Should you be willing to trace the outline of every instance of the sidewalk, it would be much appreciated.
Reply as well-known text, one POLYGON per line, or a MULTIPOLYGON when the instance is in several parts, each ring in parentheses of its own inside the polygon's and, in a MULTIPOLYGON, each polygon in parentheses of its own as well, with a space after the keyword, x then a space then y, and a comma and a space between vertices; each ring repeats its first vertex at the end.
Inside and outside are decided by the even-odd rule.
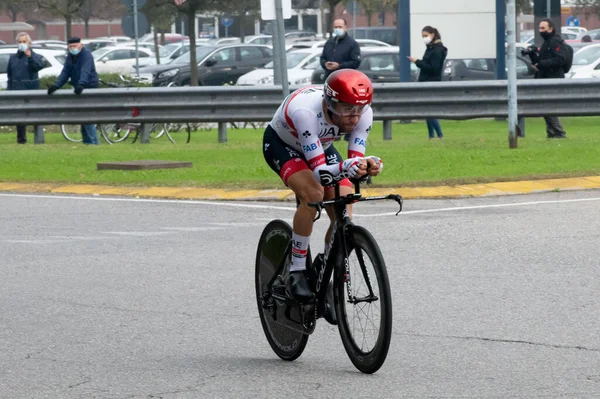
MULTIPOLYGON (((22 183, 0 182, 0 192, 69 194, 125 196, 155 198, 210 200, 251 200, 278 201, 295 200, 291 190, 231 190, 184 187, 132 187, 76 184, 70 185, 51 183, 22 183)), ((360 191, 365 195, 371 196, 384 195, 393 193, 400 194, 406 199, 478 197, 485 196, 510 195, 572 190, 600 189, 600 175, 574 178, 537 180, 449 186, 393 188, 370 188, 366 186, 360 191)))

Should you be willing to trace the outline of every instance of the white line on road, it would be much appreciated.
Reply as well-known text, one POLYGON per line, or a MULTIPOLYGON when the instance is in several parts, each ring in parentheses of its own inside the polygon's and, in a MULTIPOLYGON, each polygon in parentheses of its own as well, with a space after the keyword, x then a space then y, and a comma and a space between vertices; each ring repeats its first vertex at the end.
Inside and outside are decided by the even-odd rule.
MULTIPOLYGON (((156 199, 132 198, 104 197, 70 196, 56 195, 10 194, 0 193, 0 197, 33 198, 76 200, 101 201, 128 202, 159 203, 184 204, 245 208, 276 210, 295 211, 296 206, 280 206, 238 203, 218 201, 188 200, 156 199)), ((494 204, 457 207, 438 208, 407 211, 403 211, 400 215, 461 211, 494 208, 559 204, 600 201, 600 197, 588 198, 539 201, 520 202, 514 203, 494 204)), ((386 212, 388 213, 368 214, 360 214, 354 213, 354 216, 361 217, 370 217, 393 216, 397 212, 386 212)), ((395 206, 391 202, 390 206, 395 206)))

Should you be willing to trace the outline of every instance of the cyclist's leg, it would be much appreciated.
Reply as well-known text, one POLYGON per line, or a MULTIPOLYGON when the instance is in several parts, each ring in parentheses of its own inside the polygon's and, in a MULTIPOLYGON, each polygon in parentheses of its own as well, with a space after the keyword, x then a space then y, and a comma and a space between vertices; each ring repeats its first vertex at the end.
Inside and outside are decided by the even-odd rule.
MULTIPOLYGON (((343 161, 343 159, 335 147, 332 145, 325 149, 326 161, 328 165, 334 164, 338 164, 343 161)), ((324 252, 328 251, 328 247, 331 237, 335 215, 334 214, 334 210, 332 206, 327 206, 326 211, 330 220, 330 225, 326 233, 324 252)), ((349 179, 344 179, 339 183, 340 189, 340 195, 343 196, 353 193, 353 186, 349 179)), ((326 187, 324 193, 324 199, 327 200, 333 199, 335 195, 335 191, 334 187, 326 187)), ((350 217, 352 217, 352 206, 348 204, 347 209, 350 217)))
POLYGON ((296 195, 299 200, 299 204, 294 217, 292 239, 292 262, 290 266, 290 277, 288 281, 288 289, 293 296, 299 299, 310 299, 314 296, 307 281, 306 272, 306 259, 316 210, 307 206, 308 202, 317 202, 323 200, 323 187, 315 180, 313 173, 300 153, 282 141, 269 125, 265 131, 263 142, 263 153, 266 161, 269 165, 280 177, 283 181, 296 195))

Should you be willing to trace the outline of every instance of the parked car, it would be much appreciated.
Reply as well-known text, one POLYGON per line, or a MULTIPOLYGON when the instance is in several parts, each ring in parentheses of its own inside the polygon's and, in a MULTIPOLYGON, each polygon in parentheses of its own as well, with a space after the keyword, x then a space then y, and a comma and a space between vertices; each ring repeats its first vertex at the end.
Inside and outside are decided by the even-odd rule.
MULTIPOLYGON (((289 52, 286 54, 287 72, 289 85, 295 85, 310 84, 312 74, 315 68, 319 66, 319 62, 322 51, 318 49, 307 48, 289 52)), ((240 77, 236 84, 239 85, 272 85, 274 81, 274 64, 272 60, 262 68, 256 69, 240 77)))
POLYGON ((190 47, 189 42, 178 42, 176 43, 170 43, 164 46, 159 49, 160 64, 167 64, 171 62, 175 59, 189 51, 190 47))
POLYGON ((398 45, 398 35, 396 27, 362 27, 356 28, 348 29, 348 34, 355 39, 370 39, 382 41, 389 44, 393 46, 398 45))
MULTIPOLYGON (((451 59, 446 61, 442 76, 442 81, 488 80, 492 80, 496 79, 496 59, 476 58, 478 59, 451 59)), ((535 71, 529 58, 520 55, 520 50, 516 60, 517 68, 517 78, 522 79, 534 79, 535 71)))
MULTIPOLYGON (((255 69, 260 68, 272 60, 272 49, 268 46, 260 45, 236 44, 221 46, 198 46, 196 50, 198 81, 198 85, 210 86, 230 84, 235 84, 239 77, 255 69)), ((140 79, 145 80, 151 80, 153 86, 165 86, 172 84, 179 86, 185 86, 190 84, 191 73, 190 62, 190 51, 166 65, 160 65, 152 67, 140 68, 140 79)))
POLYGON ((92 52, 100 48, 114 46, 116 45, 116 42, 112 40, 106 39, 82 39, 81 42, 88 50, 92 52))
POLYGON ((128 42, 132 40, 133 39, 127 36, 104 36, 95 38, 97 40, 110 40, 118 43, 123 42, 128 42))
POLYGON ((66 50, 68 46, 66 42, 64 42, 56 40, 34 40, 36 41, 32 41, 32 45, 35 45, 40 48, 57 49, 62 49, 66 50))
POLYGON ((583 36, 589 35, 592 40, 600 40, 600 29, 593 29, 595 30, 591 30, 580 32, 576 39, 579 40, 580 40, 584 37, 583 36))
MULTIPOLYGON (((189 40, 189 36, 173 33, 165 33, 164 35, 165 39, 165 43, 174 43, 176 42, 189 40)), ((154 41, 154 36, 152 33, 148 33, 144 35, 138 40, 140 42, 149 43, 154 41)), ((130 37, 129 41, 133 40, 130 37)), ((160 38, 161 34, 160 36, 159 34, 159 40, 160 38)))
MULTIPOLYGON (((40 48, 32 44, 32 49, 43 58, 45 68, 39 71, 39 76, 40 78, 48 76, 58 76, 61 72, 63 68, 63 65, 66 59, 66 54, 64 50, 40 48)), ((8 61, 11 55, 17 53, 17 45, 3 45, 0 49, 0 88, 5 89, 7 88, 7 73, 8 61)))
POLYGON ((600 78, 600 44, 592 44, 581 49, 574 54, 573 59, 572 67, 569 73, 565 74, 567 78, 600 78))
MULTIPOLYGON (((98 73, 115 73, 127 75, 131 75, 131 69, 136 65, 136 55, 134 47, 118 46, 112 47, 105 47, 92 52, 95 62, 96 69, 98 73)), ((155 65, 156 63, 154 53, 146 48, 140 47, 138 50, 138 60, 140 66, 155 65)))
MULTIPOLYGON (((361 50, 361 63, 358 69, 366 74, 374 83, 385 83, 400 82, 399 61, 399 48, 394 46, 389 47, 372 47, 361 50)), ((314 71, 311 78, 312 84, 323 84, 326 78, 324 69, 319 65, 314 71)), ((418 74, 418 68, 411 62, 411 81, 416 81, 418 74)))
MULTIPOLYGON (((149 50, 154 53, 154 51, 155 47, 154 42, 142 42, 138 41, 138 48, 145 48, 149 50)), ((122 46, 135 48, 135 41, 131 41, 127 42, 122 42, 114 43, 113 46, 122 47, 122 46)), ((159 45, 159 49, 163 46, 159 45)))
POLYGON ((246 36, 244 42, 247 44, 256 44, 273 45, 272 35, 256 35, 254 36, 246 36))
POLYGON ((566 32, 571 32, 577 34, 581 33, 582 32, 587 32, 587 30, 585 27, 571 26, 562 26, 561 29, 561 33, 566 32))
MULTIPOLYGON (((307 41, 297 41, 292 44, 286 46, 288 52, 293 51, 304 48, 314 48, 312 49, 320 48, 322 49, 327 41, 323 40, 313 41, 315 40, 307 41)), ((387 43, 376 40, 368 39, 355 39, 361 48, 370 47, 391 47, 391 45, 387 43)))

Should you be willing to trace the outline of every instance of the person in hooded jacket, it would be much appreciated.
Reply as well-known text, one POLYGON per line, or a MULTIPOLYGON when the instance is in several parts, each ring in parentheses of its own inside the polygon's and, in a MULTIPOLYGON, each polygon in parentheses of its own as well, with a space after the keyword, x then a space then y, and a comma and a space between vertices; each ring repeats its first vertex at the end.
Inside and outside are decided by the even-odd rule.
MULTIPOLYGON (((539 24, 539 31, 541 36, 544 41, 539 50, 539 55, 536 60, 536 55, 531 57, 532 62, 537 69, 535 79, 565 79, 564 67, 566 63, 567 56, 564 39, 557 33, 555 24, 552 19, 545 18, 541 20, 539 24)), ((566 138, 566 133, 558 117, 554 116, 544 116, 548 139, 557 139, 566 138)))
MULTIPOLYGON (((31 49, 31 38, 27 33, 21 32, 15 37, 18 44, 18 49, 17 53, 10 56, 7 67, 7 90, 33 90, 40 89, 40 84, 38 72, 45 67, 42 57, 31 49)), ((17 125, 17 144, 24 144, 27 142, 26 133, 26 125, 17 125)), ((36 126, 36 129, 40 129, 41 127, 36 126)))
POLYGON ((336 19, 334 22, 334 29, 331 38, 325 43, 322 54, 320 58, 320 64, 326 73, 326 77, 338 69, 358 69, 361 61, 361 52, 359 44, 347 33, 345 19, 336 19))
MULTIPOLYGON (((422 38, 427 48, 422 59, 417 59, 413 57, 408 57, 420 70, 418 82, 434 82, 442 80, 442 73, 448 50, 442 43, 440 34, 438 30, 430 26, 427 26, 422 29, 422 38)), ((434 131, 440 140, 443 138, 443 133, 438 119, 426 119, 427 125, 430 140, 434 138, 434 131)))

